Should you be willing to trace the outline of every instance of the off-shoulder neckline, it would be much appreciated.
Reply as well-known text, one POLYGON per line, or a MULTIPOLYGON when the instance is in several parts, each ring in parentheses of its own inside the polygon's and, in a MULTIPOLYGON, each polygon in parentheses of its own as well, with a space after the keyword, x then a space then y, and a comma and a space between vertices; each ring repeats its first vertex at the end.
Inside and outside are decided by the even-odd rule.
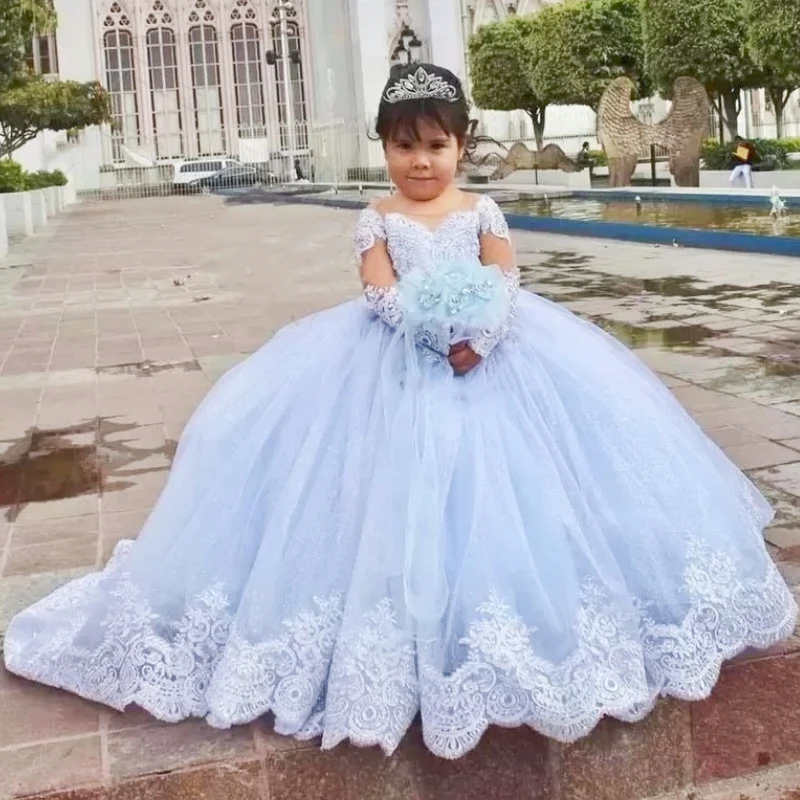
POLYGON ((429 225, 421 221, 420 217, 415 217, 399 211, 383 211, 375 205, 368 206, 368 210, 372 211, 385 220, 389 218, 399 218, 431 234, 435 234, 450 223, 454 219, 464 216, 471 216, 479 213, 481 203, 488 196, 480 194, 476 196, 474 201, 470 207, 466 208, 457 208, 439 217, 434 218, 437 220, 436 225, 429 225))

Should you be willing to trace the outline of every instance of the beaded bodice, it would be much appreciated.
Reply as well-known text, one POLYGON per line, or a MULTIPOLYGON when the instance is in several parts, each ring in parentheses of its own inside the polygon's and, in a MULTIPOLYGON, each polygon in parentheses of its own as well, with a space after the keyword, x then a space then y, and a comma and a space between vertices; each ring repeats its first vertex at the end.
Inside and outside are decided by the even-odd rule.
POLYGON ((480 257, 480 234, 489 233, 502 238, 508 238, 508 227, 500 209, 490 197, 483 195, 477 201, 474 208, 450 213, 437 227, 430 229, 421 223, 402 214, 390 212, 383 214, 374 209, 366 209, 362 212, 356 231, 354 243, 356 253, 359 257, 374 246, 377 239, 385 240, 396 273, 401 276, 414 267, 431 267, 435 264, 480 257))

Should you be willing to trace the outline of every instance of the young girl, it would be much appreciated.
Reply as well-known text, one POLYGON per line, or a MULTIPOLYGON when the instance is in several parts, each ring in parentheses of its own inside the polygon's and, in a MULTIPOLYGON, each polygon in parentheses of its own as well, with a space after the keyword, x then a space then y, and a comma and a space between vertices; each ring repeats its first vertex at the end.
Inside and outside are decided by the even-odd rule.
POLYGON ((136 543, 122 543, 105 570, 71 583, 17 616, 7 632, 4 655, 10 671, 121 709, 135 703, 164 721, 200 716, 222 729, 273 712, 277 731, 301 738, 321 736, 326 749, 346 739, 393 752, 419 712, 427 745, 436 755, 455 759, 475 747, 488 725, 527 726, 566 742, 587 734, 604 715, 630 721, 643 718, 662 694, 695 701, 710 694, 723 661, 750 647, 766 647, 793 632, 795 602, 764 550, 761 532, 772 516, 767 503, 638 360, 605 333, 541 298, 520 290, 508 228, 494 201, 459 191, 454 182, 470 119, 459 80, 445 70, 426 64, 393 74, 381 99, 378 128, 397 195, 363 211, 354 236, 366 297, 292 324, 217 384, 185 430, 167 487, 136 543), (496 319, 459 337, 453 333, 464 322, 459 299, 479 296, 496 319), (448 295, 445 285, 474 267, 483 277, 448 295), (429 311, 447 295, 453 324, 437 324, 429 311))

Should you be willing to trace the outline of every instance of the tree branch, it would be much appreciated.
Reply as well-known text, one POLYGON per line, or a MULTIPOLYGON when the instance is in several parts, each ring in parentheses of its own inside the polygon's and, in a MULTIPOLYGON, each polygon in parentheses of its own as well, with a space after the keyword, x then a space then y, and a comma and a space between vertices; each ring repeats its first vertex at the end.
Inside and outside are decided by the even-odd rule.
POLYGON ((38 131, 28 131, 23 133, 17 132, 10 133, 3 131, 0 135, 0 140, 2 143, 0 146, 0 158, 6 157, 11 158, 14 152, 29 142, 34 140, 38 134, 38 131))

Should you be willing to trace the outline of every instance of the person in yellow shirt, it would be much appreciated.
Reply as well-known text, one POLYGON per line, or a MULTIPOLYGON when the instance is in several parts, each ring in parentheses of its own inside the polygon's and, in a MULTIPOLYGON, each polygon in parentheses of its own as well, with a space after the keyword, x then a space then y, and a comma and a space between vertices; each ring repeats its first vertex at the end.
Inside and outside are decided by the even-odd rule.
POLYGON ((733 155, 735 165, 731 173, 729 180, 731 184, 735 186, 741 176, 747 188, 753 189, 752 167, 755 156, 755 149, 753 145, 740 136, 736 136, 734 140, 735 149, 733 155))

